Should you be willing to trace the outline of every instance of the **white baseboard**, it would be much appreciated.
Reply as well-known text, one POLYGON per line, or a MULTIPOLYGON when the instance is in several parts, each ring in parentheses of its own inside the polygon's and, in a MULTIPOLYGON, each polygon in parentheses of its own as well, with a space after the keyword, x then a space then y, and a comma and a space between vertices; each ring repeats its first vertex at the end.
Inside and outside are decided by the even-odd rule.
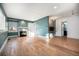
POLYGON ((7 37, 2 46, 0 49, 0 53, 1 53, 6 44, 8 40, 8 37, 7 37))

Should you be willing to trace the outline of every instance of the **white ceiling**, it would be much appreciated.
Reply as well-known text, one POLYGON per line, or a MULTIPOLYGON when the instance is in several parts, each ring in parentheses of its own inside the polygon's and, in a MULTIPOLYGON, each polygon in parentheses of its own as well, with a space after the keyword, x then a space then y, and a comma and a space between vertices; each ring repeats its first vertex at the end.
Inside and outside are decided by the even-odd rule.
POLYGON ((32 21, 38 20, 40 18, 47 16, 54 15, 58 15, 69 10, 72 10, 76 5, 77 4, 69 3, 5 3, 3 4, 2 4, 5 11, 8 17, 16 18, 21 19, 32 21), (58 7, 55 9, 54 6, 58 7))

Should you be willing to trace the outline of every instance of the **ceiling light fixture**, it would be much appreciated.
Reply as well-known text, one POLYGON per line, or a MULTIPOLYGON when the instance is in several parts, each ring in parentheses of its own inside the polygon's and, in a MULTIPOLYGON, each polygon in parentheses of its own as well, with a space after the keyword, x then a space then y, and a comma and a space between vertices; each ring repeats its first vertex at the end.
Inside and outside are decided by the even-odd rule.
POLYGON ((54 6, 54 9, 58 8, 56 7, 58 6, 54 6))

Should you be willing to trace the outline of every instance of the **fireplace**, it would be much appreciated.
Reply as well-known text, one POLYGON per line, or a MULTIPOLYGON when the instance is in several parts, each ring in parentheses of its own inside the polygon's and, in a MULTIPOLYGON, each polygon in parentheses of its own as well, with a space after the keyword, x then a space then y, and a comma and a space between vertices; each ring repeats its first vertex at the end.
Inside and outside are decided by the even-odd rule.
POLYGON ((18 32, 20 37, 25 36, 27 36, 27 27, 19 27, 18 30, 19 28, 18 32))
POLYGON ((20 36, 23 37, 21 36, 26 36, 27 34, 27 32, 25 31, 20 31, 20 36))

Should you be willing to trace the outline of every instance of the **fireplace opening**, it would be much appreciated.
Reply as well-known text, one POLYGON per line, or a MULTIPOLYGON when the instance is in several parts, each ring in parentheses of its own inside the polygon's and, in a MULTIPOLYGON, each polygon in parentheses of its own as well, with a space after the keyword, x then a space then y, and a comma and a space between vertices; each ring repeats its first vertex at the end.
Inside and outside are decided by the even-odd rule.
POLYGON ((20 31, 20 37, 25 36, 27 36, 27 32, 25 31, 20 31))

